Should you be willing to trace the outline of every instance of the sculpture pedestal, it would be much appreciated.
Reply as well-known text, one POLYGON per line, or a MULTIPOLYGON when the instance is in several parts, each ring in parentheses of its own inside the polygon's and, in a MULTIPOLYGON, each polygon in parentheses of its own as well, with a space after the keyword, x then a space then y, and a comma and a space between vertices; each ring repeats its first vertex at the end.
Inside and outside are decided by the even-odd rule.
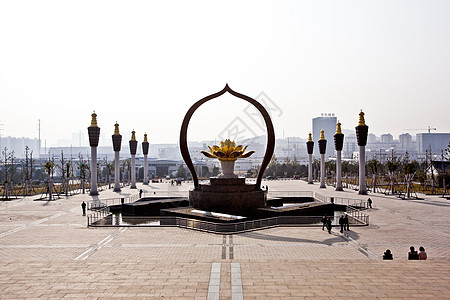
POLYGON ((199 185, 199 190, 193 190, 189 192, 190 205, 197 209, 214 212, 218 212, 242 216, 252 216, 256 214, 257 208, 264 207, 266 206, 267 196, 267 192, 262 190, 255 190, 255 185, 249 185, 245 184, 245 178, 210 178, 210 184, 199 185))

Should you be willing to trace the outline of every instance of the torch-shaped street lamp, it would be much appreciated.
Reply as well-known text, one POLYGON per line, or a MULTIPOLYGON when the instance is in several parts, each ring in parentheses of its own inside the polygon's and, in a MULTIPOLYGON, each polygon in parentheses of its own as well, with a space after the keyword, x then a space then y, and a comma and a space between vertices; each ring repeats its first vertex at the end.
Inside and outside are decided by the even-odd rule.
POLYGON ((367 143, 368 131, 368 127, 365 123, 363 110, 359 114, 359 121, 358 126, 355 127, 356 131, 357 141, 360 149, 359 158, 359 194, 367 195, 366 183, 365 170, 365 147, 367 143))
POLYGON ((100 129, 97 124, 97 120, 96 118, 97 116, 94 111, 92 115, 91 126, 88 127, 89 142, 91 149, 91 176, 90 195, 95 196, 99 194, 97 188, 97 149, 99 141, 100 129))
POLYGON ((320 184, 320 188, 326 188, 325 183, 325 157, 327 140, 326 140, 324 135, 324 131, 323 128, 320 132, 320 138, 318 142, 319 146, 319 151, 321 155, 321 164, 320 168, 321 174, 320 184))
POLYGON ((114 134, 112 135, 113 147, 115 154, 115 179, 114 192, 119 192, 121 191, 120 184, 120 170, 119 166, 120 154, 121 147, 122 135, 120 135, 119 129, 119 125, 116 121, 115 126, 114 134))
POLYGON ((341 169, 342 164, 341 159, 341 153, 343 148, 344 134, 342 134, 341 129, 341 124, 339 121, 336 128, 336 132, 334 136, 334 140, 336 153, 336 191, 343 191, 342 184, 342 178, 341 173, 342 167, 341 169))
POLYGON ((308 163, 308 184, 313 184, 313 180, 312 173, 313 173, 312 166, 312 156, 314 147, 314 143, 312 139, 312 135, 313 134, 309 133, 309 137, 307 143, 307 149, 309 162, 308 163))
POLYGON ((144 140, 142 144, 143 153, 144 157, 144 176, 143 183, 144 185, 148 185, 148 165, 147 158, 149 150, 149 143, 147 139, 147 135, 145 132, 144 136, 144 140))
POLYGON ((137 145, 138 143, 135 136, 135 132, 133 129, 131 139, 129 142, 130 151, 131 155, 131 187, 129 188, 134 189, 136 189, 136 176, 135 161, 135 157, 137 150, 137 145))

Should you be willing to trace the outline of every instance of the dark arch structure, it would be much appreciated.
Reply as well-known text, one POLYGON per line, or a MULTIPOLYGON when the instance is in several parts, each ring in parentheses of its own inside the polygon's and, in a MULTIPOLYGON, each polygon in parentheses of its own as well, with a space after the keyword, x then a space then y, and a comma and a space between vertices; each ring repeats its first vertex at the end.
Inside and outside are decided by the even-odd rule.
POLYGON ((203 104, 228 92, 232 95, 248 102, 255 106, 262 115, 266 125, 268 137, 266 150, 257 178, 255 186, 255 190, 260 190, 263 173, 267 167, 273 155, 275 144, 275 135, 273 125, 270 116, 267 111, 259 102, 252 98, 234 91, 227 85, 220 91, 214 94, 212 94, 196 102, 187 112, 183 121, 180 133, 180 148, 182 156, 186 164, 192 175, 194 183, 195 190, 199 189, 198 177, 195 170, 193 163, 189 154, 187 142, 187 131, 190 120, 195 111, 203 104))

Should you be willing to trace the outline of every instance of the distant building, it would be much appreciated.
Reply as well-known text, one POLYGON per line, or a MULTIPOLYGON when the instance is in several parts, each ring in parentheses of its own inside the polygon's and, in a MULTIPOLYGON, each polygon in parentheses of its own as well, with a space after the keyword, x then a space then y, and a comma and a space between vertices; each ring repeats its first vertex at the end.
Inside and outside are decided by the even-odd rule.
POLYGON ((325 137, 326 141, 327 139, 326 157, 330 156, 334 156, 334 135, 336 131, 337 118, 334 113, 322 113, 322 116, 320 117, 313 118, 312 123, 312 132, 315 149, 314 150, 314 156, 319 156, 320 155, 318 147, 318 141, 320 137, 320 132, 323 128, 325 137))
MULTIPOLYGON (((344 143, 342 152, 344 157, 344 158, 353 159, 351 158, 356 159, 355 155, 353 154, 359 150, 359 146, 357 144, 356 134, 354 133, 350 133, 352 134, 346 134, 344 137, 344 143)), ((334 139, 333 142, 334 144, 334 139)))
POLYGON ((368 143, 375 143, 377 142, 377 138, 375 134, 371 133, 369 133, 368 136, 368 143))
POLYGON ((29 146, 29 153, 33 152, 33 157, 36 158, 39 156, 40 144, 39 139, 33 138, 35 139, 23 137, 21 138, 6 136, 8 137, 0 137, 0 153, 4 150, 6 146, 8 152, 14 151, 15 157, 20 158, 25 157, 25 147, 29 146))
POLYGON ((450 140, 450 133, 417 133, 416 136, 417 153, 425 153, 426 150, 430 150, 434 154, 439 154, 448 147, 450 140))
POLYGON ((165 176, 170 175, 175 176, 181 162, 177 160, 161 159, 157 159, 159 160, 151 160, 148 162, 148 166, 149 178, 155 178, 153 177, 157 176, 160 178, 164 178, 165 176))
POLYGON ((381 137, 381 142, 386 144, 393 143, 393 136, 389 133, 385 134, 382 134, 381 137))
POLYGON ((405 133, 400 135, 399 134, 399 138, 400 150, 405 150, 407 151, 412 149, 412 137, 409 133, 405 133))

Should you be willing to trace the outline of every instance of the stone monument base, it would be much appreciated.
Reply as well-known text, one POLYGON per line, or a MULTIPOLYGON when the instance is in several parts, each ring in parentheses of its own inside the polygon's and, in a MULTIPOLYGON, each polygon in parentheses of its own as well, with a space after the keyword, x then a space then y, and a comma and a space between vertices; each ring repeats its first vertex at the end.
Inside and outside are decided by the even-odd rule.
POLYGON ((210 178, 210 184, 199 185, 199 190, 193 190, 189 192, 190 205, 197 209, 214 212, 218 212, 248 217, 256 215, 257 209, 266 206, 267 198, 267 192, 262 190, 255 190, 255 185, 251 185, 245 184, 245 178, 210 178))

